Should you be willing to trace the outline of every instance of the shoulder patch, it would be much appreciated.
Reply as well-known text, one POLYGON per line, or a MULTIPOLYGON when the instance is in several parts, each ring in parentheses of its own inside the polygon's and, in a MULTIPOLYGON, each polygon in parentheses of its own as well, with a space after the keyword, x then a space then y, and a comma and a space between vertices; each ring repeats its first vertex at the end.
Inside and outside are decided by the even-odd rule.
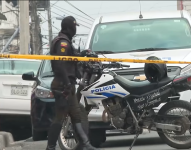
POLYGON ((65 48, 61 48, 61 52, 65 52, 65 48))
POLYGON ((61 42, 61 47, 67 47, 67 43, 65 42, 61 42))

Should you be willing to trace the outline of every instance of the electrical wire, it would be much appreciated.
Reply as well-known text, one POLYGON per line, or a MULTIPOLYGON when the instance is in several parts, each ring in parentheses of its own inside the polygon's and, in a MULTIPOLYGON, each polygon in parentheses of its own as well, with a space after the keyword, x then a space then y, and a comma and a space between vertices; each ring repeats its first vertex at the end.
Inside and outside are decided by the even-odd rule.
MULTIPOLYGON (((102 15, 105 14, 111 14, 116 13, 125 12, 126 10, 122 11, 118 11, 112 12, 101 13, 102 15)), ((98 15, 98 13, 94 14, 90 14, 93 15, 98 15)))
MULTIPOLYGON (((76 19, 81 21, 87 24, 91 25, 93 25, 85 21, 78 18, 76 18, 76 19)), ((67 13, 62 10, 57 9, 60 11, 68 15, 71 15, 67 13)))
POLYGON ((58 0, 50 6, 50 8, 54 6, 59 0, 58 0))
MULTIPOLYGON (((55 18, 57 17, 52 17, 51 19, 47 19, 44 21, 39 24, 42 24, 50 20, 54 18, 55 18)), ((85 21, 78 18, 76 18, 76 19, 81 21, 90 25, 92 25, 92 24, 85 22, 85 21)), ((71 15, 65 12, 60 10, 62 12, 66 14, 71 15)), ((52 11, 51 10, 51 12, 52 12, 52 11)), ((62 17, 63 17, 63 16, 62 15, 62 17)))
MULTIPOLYGON (((47 21, 48 21, 46 18, 39 13, 38 12, 39 15, 47 21)), ((61 30, 59 29, 53 25, 51 23, 51 26, 58 30, 59 31, 61 30)))
POLYGON ((152 6, 147 10, 150 10, 154 8, 155 5, 156 7, 156 4, 158 4, 160 2, 158 2, 155 4, 152 5, 154 6, 152 6))
POLYGON ((42 24, 48 21, 53 19, 54 18, 56 17, 52 17, 51 19, 47 19, 39 24, 42 24))
POLYGON ((88 15, 84 12, 79 9, 70 3, 66 0, 64 0, 64 1, 74 8, 76 9, 85 15, 92 19, 94 19, 92 17, 88 15))
MULTIPOLYGON (((78 22, 78 24, 89 29, 91 29, 91 28, 82 24, 78 22)), ((59 14, 52 11, 51 12, 53 13, 62 17, 64 17, 59 14)))
POLYGON ((89 19, 77 14, 70 11, 66 9, 61 8, 60 6, 54 5, 54 8, 55 6, 58 10, 59 9, 63 11, 64 10, 69 12, 77 16, 81 17, 85 19, 93 22, 94 20, 95 19, 91 20, 89 19))

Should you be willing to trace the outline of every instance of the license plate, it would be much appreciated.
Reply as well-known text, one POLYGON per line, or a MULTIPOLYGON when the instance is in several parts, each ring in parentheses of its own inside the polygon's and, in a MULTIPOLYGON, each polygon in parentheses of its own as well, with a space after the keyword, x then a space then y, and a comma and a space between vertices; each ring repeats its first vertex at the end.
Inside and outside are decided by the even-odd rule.
POLYGON ((11 95, 25 96, 29 95, 28 94, 28 90, 26 86, 12 86, 11 89, 11 95))

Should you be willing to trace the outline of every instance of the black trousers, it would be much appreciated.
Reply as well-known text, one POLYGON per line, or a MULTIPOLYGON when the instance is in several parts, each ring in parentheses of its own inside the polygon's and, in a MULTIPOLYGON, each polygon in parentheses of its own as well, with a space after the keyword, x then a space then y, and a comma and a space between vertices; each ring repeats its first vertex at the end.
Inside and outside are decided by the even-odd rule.
POLYGON ((55 146, 59 136, 62 126, 63 119, 68 115, 70 116, 72 123, 80 123, 81 121, 80 110, 81 112, 80 107, 77 99, 76 94, 75 84, 72 85, 72 88, 70 93, 68 97, 67 98, 62 94, 58 92, 55 92, 55 90, 59 91, 63 91, 62 84, 63 83, 56 79, 54 79, 51 85, 51 87, 53 94, 55 98, 55 118, 49 130, 48 137, 48 146, 53 147, 55 146))
POLYGON ((72 122, 77 123, 81 122, 80 117, 80 109, 79 104, 75 93, 76 89, 75 91, 75 85, 73 85, 72 88, 72 90, 68 97, 66 99, 62 94, 55 92, 53 92, 53 94, 55 98, 55 112, 56 114, 54 122, 60 123, 68 113, 71 118, 72 122))
POLYGON ((76 95, 76 90, 75 85, 76 81, 71 79, 72 87, 71 91, 68 97, 67 98, 59 92, 55 92, 55 90, 59 91, 63 91, 64 90, 63 87, 64 84, 62 82, 59 78, 54 78, 52 82, 51 87, 53 94, 55 98, 55 112, 56 114, 54 122, 58 122, 57 123, 61 122, 64 117, 65 117, 68 113, 71 118, 72 122, 77 123, 79 123, 81 121, 80 118, 80 109, 78 101, 76 95))

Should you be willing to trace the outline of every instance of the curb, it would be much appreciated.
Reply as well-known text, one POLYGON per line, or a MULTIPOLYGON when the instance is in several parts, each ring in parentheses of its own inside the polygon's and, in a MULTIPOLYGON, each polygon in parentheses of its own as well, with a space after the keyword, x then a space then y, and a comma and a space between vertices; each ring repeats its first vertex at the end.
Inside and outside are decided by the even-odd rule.
POLYGON ((21 141, 15 142, 14 141, 12 134, 8 132, 0 132, 0 150, 2 150, 6 147, 18 146, 22 146, 22 145, 25 140, 21 141))

